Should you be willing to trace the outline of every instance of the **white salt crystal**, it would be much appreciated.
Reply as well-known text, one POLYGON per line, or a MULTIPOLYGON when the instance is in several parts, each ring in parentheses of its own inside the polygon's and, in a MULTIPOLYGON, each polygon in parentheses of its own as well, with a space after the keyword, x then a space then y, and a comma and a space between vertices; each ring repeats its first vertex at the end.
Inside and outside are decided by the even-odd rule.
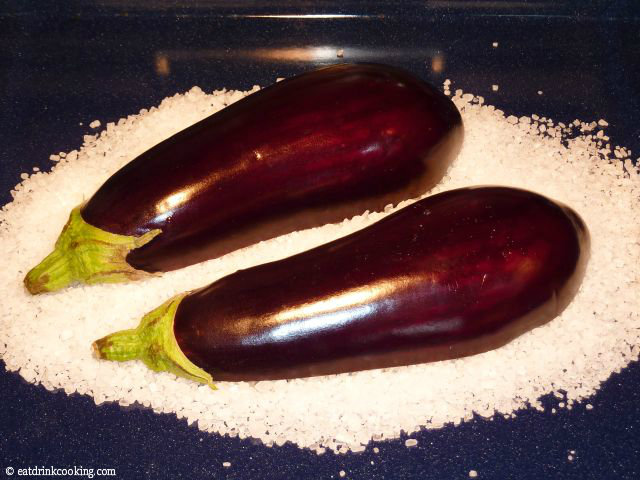
POLYGON ((499 46, 499 43, 497 42, 493 42, 492 45, 495 49, 496 48, 499 46))
POLYGON ((228 468, 232 466, 231 462, 226 461, 222 463, 223 467, 228 468))
POLYGON ((471 478, 476 478, 478 475, 477 471, 475 470, 470 470, 468 476, 471 478))
POLYGON ((493 84, 492 87, 492 91, 498 91, 499 89, 499 85, 495 84, 493 84))
POLYGON ((414 447, 418 445, 418 441, 415 439, 407 439, 405 442, 405 446, 408 447, 414 447))
POLYGON ((344 470, 340 470, 339 475, 341 478, 346 476, 346 472, 344 470))

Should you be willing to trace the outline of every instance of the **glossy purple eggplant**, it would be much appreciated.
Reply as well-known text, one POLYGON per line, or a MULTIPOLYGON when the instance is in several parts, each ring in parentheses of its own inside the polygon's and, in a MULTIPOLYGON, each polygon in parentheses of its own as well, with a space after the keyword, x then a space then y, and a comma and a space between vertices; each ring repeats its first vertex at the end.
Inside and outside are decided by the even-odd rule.
MULTIPOLYGON (((111 177, 80 210, 79 215, 89 226, 130 239, 154 234, 129 250, 125 262, 136 271, 152 272, 167 271, 197 263, 282 234, 342 220, 367 210, 380 211, 387 205, 421 195, 439 181, 460 148, 463 132, 460 114, 452 102, 439 91, 405 71, 388 66, 365 64, 346 64, 327 67, 283 81, 244 98, 143 153, 111 177)), ((30 290, 47 289, 39 271, 27 284, 30 290)), ((114 271, 121 277, 128 266, 121 263, 114 271)), ((101 270, 93 279, 108 281, 101 270)))
MULTIPOLYGON (((356 233, 298 255, 231 274, 206 287, 169 301, 158 312, 169 312, 177 346, 189 362, 217 380, 256 380, 292 378, 412 364, 470 355, 499 347, 517 336, 556 317, 570 302, 581 283, 589 253, 589 234, 583 222, 572 209, 529 191, 500 187, 478 187, 450 191, 425 198, 356 233)), ((95 343, 102 357, 120 360, 145 357, 123 355, 117 333, 95 343)), ((193 374, 189 377, 203 381, 210 377, 193 374)), ((135 344, 129 337, 123 345, 135 344)))

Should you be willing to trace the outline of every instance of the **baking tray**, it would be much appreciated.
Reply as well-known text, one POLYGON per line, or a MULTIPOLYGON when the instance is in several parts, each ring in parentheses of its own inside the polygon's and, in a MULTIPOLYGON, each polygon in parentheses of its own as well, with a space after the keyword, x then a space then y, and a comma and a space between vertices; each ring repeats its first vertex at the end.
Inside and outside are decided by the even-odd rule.
MULTIPOLYGON (((159 103, 162 98, 198 85, 206 91, 224 87, 246 89, 319 66, 344 61, 383 62, 403 67, 436 84, 450 77, 456 87, 485 97, 486 102, 517 116, 538 113, 562 122, 607 119, 612 142, 632 148, 634 159, 640 152, 640 9, 637 2, 446 2, 188 2, 111 0, 64 3, 7 2, 0 6, 0 183, 0 203, 11 201, 10 190, 31 167, 50 170, 49 154, 78 148, 93 119, 109 122, 159 103)), ((545 413, 527 409, 511 419, 480 420, 410 435, 419 441, 417 448, 404 447, 405 434, 399 440, 371 443, 364 453, 340 455, 329 452, 320 456, 290 444, 269 448, 252 439, 229 438, 203 432, 172 415, 158 415, 146 409, 109 404, 96 407, 91 397, 50 392, 2 369, 0 376, 0 474, 8 477, 9 470, 36 466, 110 468, 122 479, 273 478, 338 478, 377 479, 430 479, 465 478, 475 469, 479 478, 560 479, 640 479, 640 365, 634 363, 609 379, 589 402, 596 408, 587 411, 584 404, 550 413, 560 400, 544 396, 545 413)))

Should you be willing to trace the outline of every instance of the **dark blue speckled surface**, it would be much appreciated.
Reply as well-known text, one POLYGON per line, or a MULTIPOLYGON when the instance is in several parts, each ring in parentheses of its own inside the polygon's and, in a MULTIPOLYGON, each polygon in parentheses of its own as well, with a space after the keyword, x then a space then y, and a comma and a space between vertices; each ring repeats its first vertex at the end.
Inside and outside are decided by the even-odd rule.
MULTIPOLYGON (((515 115, 541 114, 559 121, 608 119, 612 142, 631 147, 636 158, 640 152, 640 7, 637 2, 494 2, 367 2, 366 6, 353 2, 253 2, 205 1, 186 6, 186 2, 105 0, 56 5, 46 2, 6 2, 0 8, 0 205, 10 201, 9 191, 32 166, 50 169, 49 154, 78 148, 91 120, 111 121, 158 103, 164 97, 198 85, 206 91, 221 87, 246 88, 338 60, 330 52, 344 48, 344 61, 378 61, 402 66, 437 84, 450 77, 457 88, 485 96, 487 102, 515 115), (256 48, 292 48, 322 47, 312 59, 257 58, 249 53, 256 48), (281 15, 338 14, 344 17, 264 18, 281 15), (157 67, 159 57, 168 60, 168 75, 157 67), (433 72, 433 57, 442 59, 443 71, 433 72), (499 92, 491 92, 491 84, 500 84, 499 92)), ((23 381, 16 373, 0 372, 0 478, 7 478, 5 467, 21 468, 37 466, 115 468, 120 479, 263 479, 337 478, 342 469, 350 479, 465 479, 474 468, 482 479, 640 479, 640 367, 636 362, 609 380, 591 401, 595 408, 587 412, 583 404, 554 414, 523 410, 516 419, 476 420, 463 425, 411 435, 419 440, 418 448, 406 449, 403 440, 371 444, 365 453, 339 456, 330 453, 320 456, 293 446, 267 448, 254 441, 225 438, 202 432, 171 415, 157 415, 145 409, 105 405, 97 408, 89 397, 52 393, 23 381), (575 461, 566 459, 570 450, 576 450, 575 461)), ((550 407, 558 401, 547 397, 544 403, 550 407)))

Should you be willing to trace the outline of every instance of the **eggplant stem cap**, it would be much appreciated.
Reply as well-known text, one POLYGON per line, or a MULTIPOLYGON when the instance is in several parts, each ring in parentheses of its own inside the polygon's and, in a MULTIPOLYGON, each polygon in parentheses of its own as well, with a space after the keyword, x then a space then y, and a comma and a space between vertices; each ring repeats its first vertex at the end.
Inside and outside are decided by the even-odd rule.
POLYGON ((33 294, 55 291, 66 287, 73 283, 114 283, 135 280, 152 274, 134 268, 126 262, 126 258, 129 252, 146 244, 162 232, 157 228, 137 237, 115 234, 90 225, 81 217, 81 205, 72 210, 68 221, 57 239, 54 250, 25 276, 24 283, 28 291, 33 294))
POLYGON ((183 293, 170 299, 144 316, 137 328, 115 332, 94 342, 92 346, 96 355, 102 359, 117 361, 142 360, 149 369, 160 372, 167 371, 176 375, 208 385, 213 389, 216 389, 211 375, 191 362, 184 354, 176 341, 173 328, 175 315, 180 302, 187 294, 183 293))

